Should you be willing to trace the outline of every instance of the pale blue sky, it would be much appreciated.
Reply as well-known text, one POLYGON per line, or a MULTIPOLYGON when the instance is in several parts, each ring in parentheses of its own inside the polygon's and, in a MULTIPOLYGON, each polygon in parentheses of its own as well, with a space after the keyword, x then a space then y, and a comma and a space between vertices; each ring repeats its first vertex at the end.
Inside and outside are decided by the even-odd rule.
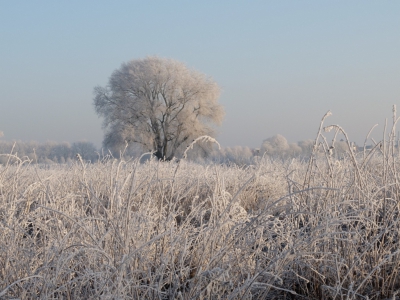
POLYGON ((101 120, 96 115, 92 106, 93 88, 97 85, 105 85, 112 71, 128 60, 154 55, 176 59, 214 78, 223 90, 220 100, 227 113, 217 139, 225 146, 240 145, 258 147, 264 139, 279 133, 292 142, 314 137, 322 116, 329 108, 334 113, 327 122, 341 124, 353 140, 361 142, 371 127, 377 122, 376 139, 382 134, 385 117, 391 118, 392 104, 400 104, 400 1, 170 1, 0 1, 0 128, 6 140, 69 141, 89 140, 100 146, 102 138, 101 120))

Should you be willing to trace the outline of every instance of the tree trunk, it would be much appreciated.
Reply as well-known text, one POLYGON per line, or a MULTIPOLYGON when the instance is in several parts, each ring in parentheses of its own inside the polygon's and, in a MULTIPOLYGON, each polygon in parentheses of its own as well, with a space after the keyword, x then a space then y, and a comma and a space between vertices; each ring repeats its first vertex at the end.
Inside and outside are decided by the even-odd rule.
POLYGON ((160 150, 157 150, 154 154, 155 158, 156 156, 158 160, 163 160, 164 159, 163 154, 160 150))

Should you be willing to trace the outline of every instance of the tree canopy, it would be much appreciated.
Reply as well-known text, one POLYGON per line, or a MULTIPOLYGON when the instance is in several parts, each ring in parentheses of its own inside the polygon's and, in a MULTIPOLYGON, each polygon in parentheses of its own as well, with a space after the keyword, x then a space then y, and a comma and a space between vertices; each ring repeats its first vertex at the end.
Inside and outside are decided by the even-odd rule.
POLYGON ((103 145, 108 148, 114 148, 132 142, 140 144, 145 150, 155 151, 155 155, 161 159, 171 159, 180 152, 194 139, 202 135, 215 136, 215 125, 220 125, 224 115, 223 107, 218 103, 220 88, 211 78, 187 67, 182 63, 174 60, 156 57, 146 57, 148 58, 133 60, 122 64, 120 68, 113 72, 106 87, 94 87, 94 104, 97 114, 104 118, 103 126, 105 130, 103 145))

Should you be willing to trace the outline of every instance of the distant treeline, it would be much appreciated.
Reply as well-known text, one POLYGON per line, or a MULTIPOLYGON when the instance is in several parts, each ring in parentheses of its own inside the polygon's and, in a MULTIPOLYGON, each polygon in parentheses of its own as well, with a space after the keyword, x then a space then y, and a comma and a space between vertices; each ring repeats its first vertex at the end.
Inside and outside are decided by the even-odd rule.
MULTIPOLYGON (((27 157, 34 163, 43 163, 47 164, 54 163, 66 163, 76 158, 78 152, 84 160, 94 162, 98 160, 98 150, 93 143, 84 141, 79 142, 75 142, 71 144, 67 142, 50 142, 40 143, 36 142, 6 141, 0 141, 0 154, 14 154, 21 158, 23 157, 27 157)), ((0 164, 3 164, 7 162, 8 158, 7 156, 0 156, 0 164)))
MULTIPOLYGON (((252 148, 244 146, 224 147, 220 149, 214 145, 206 145, 202 144, 196 145, 188 152, 188 158, 197 161, 202 161, 206 162, 211 161, 217 163, 228 164, 233 163, 239 165, 248 165, 253 164, 261 157, 268 157, 274 159, 281 159, 283 160, 293 158, 308 159, 310 156, 315 143, 315 141, 310 139, 293 143, 289 143, 284 136, 278 134, 263 141, 260 148, 252 148)), ((334 147, 331 154, 339 158, 341 156, 348 151, 348 146, 346 142, 341 140, 334 143, 334 147)), ((328 145, 318 145, 318 152, 322 153, 328 150, 328 145)))
MULTIPOLYGON (((0 141, 0 154, 16 154, 19 158, 28 157, 34 163, 43 163, 47 164, 56 163, 67 163, 75 159, 78 153, 85 162, 96 162, 99 158, 102 159, 107 155, 111 154, 118 159, 123 152, 124 158, 135 158, 140 156, 144 152, 136 145, 130 145, 125 149, 114 149, 110 151, 103 149, 97 149, 93 143, 84 141, 71 143, 65 142, 48 142, 44 143, 32 142, 26 142, 0 141)), ((257 157, 266 156, 273 158, 284 159, 295 157, 300 157, 307 158, 310 154, 315 141, 307 140, 294 143, 289 143, 282 135, 276 135, 263 141, 260 148, 252 148, 244 146, 224 147, 220 149, 214 144, 196 144, 188 153, 188 159, 200 162, 210 162, 227 164, 232 163, 240 165, 247 165, 252 164, 257 157)), ((337 156, 346 151, 347 147, 346 143, 342 141, 335 142, 335 152, 337 156)), ((0 157, 0 164, 6 164, 8 157, 4 155, 0 157)))
POLYGON ((212 146, 211 150, 204 149, 207 148, 201 145, 194 147, 193 153, 189 153, 188 157, 194 160, 203 160, 226 164, 233 163, 240 165, 246 165, 253 164, 255 159, 264 156, 276 159, 286 159, 295 157, 306 158, 310 155, 314 144, 314 140, 301 141, 297 143, 290 143, 281 135, 276 135, 263 141, 260 148, 252 148, 244 146, 224 147, 221 149, 212 146))

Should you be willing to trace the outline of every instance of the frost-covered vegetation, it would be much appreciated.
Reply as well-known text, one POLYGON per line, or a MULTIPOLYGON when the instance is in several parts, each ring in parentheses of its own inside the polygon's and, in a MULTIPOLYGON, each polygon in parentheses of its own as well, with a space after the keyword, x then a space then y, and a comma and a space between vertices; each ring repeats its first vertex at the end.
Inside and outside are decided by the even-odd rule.
MULTIPOLYGON (((142 150, 137 144, 133 143, 113 149, 97 149, 92 143, 83 141, 79 142, 75 142, 71 144, 67 142, 46 142, 46 143, 14 141, 0 141, 0 153, 13 153, 19 157, 25 156, 31 160, 30 164, 57 164, 72 163, 76 158, 78 153, 84 161, 94 163, 100 158, 109 155, 120 159, 122 153, 125 160, 138 158, 142 155, 142 150)), ((241 166, 247 166, 253 164, 258 160, 260 156, 266 156, 273 159, 278 159, 301 158, 306 159, 310 156, 313 145, 312 140, 301 141, 297 143, 288 143, 286 139, 280 135, 276 135, 264 141, 259 149, 254 149, 245 146, 223 147, 221 148, 210 142, 196 143, 188 154, 188 159, 200 163, 206 163, 235 164, 241 166)), ((343 142, 338 142, 336 146, 338 154, 345 152, 347 145, 343 142)), ((8 160, 6 156, 0 156, 0 164, 6 164, 8 160)))
MULTIPOLYGON (((348 151, 339 156, 332 152, 320 129, 309 159, 274 159, 267 156, 254 160, 252 165, 242 167, 224 164, 200 164, 185 160, 164 162, 151 160, 144 163, 106 158, 90 165, 81 159, 69 164, 55 164, 47 169, 11 154, 0 168, 0 298, 45 299, 57 298, 72 299, 313 299, 395 299, 400 286, 400 270, 399 159, 393 129, 387 138, 369 150, 355 152, 349 143, 348 151)), ((340 126, 327 127, 340 132, 340 126)))
MULTIPOLYGON (((94 162, 100 157, 99 153, 95 146, 90 142, 83 141, 71 143, 63 142, 59 143, 55 142, 37 143, 39 142, 5 141, 0 141, 0 154, 13 153, 19 157, 25 157, 31 160, 31 164, 39 163, 40 164, 66 163, 71 162, 75 159, 78 152, 84 160, 94 162)), ((0 156, 0 164, 6 164, 9 158, 3 155, 4 156, 0 156)))
POLYGON ((125 142, 134 143, 141 146, 144 151, 154 150, 154 155, 160 159, 170 160, 182 153, 192 140, 204 135, 213 136, 215 132, 214 125, 220 125, 224 116, 224 109, 218 102, 220 87, 209 77, 188 67, 184 64, 175 60, 152 56, 141 59, 136 59, 122 64, 120 68, 113 72, 107 86, 94 88, 94 106, 97 114, 103 118, 103 126, 105 130, 104 147, 112 149, 124 147, 125 142))

